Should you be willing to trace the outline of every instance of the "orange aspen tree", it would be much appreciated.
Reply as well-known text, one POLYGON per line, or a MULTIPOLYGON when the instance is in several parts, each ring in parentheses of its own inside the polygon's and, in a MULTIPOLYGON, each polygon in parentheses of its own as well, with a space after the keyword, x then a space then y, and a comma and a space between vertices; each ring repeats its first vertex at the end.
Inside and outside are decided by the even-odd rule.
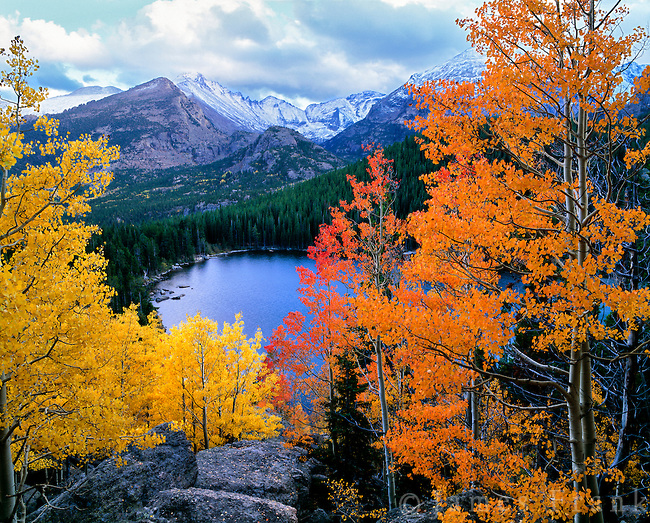
POLYGON ((271 367, 285 376, 291 387, 292 404, 297 408, 302 397, 308 398, 312 405, 314 418, 323 418, 322 405, 327 404, 333 407, 334 389, 334 354, 348 346, 346 300, 337 290, 336 279, 338 275, 338 264, 324 253, 311 251, 310 256, 316 260, 316 272, 301 266, 297 268, 300 278, 300 300, 307 308, 307 312, 310 319, 307 326, 304 314, 295 311, 288 314, 281 325, 274 332, 266 349, 271 367))
MULTIPOLYGON (((336 261, 337 279, 347 286, 348 309, 353 316, 348 321, 355 329, 356 333, 363 332, 374 348, 374 381, 370 384, 376 391, 379 402, 389 507, 395 507, 395 487, 392 457, 385 437, 389 429, 389 393, 387 389, 386 364, 386 348, 396 341, 389 335, 388 340, 383 337, 390 332, 390 321, 376 314, 383 304, 390 302, 392 294, 391 289, 398 276, 398 267, 402 260, 403 224, 393 213, 392 205, 396 184, 391 160, 384 157, 383 149, 378 148, 368 158, 368 182, 357 181, 353 176, 347 176, 352 187, 354 199, 351 203, 341 202, 340 208, 332 209, 332 224, 323 225, 314 245, 310 250, 313 256, 323 256, 327 259, 336 261)), ((365 342, 361 338, 358 343, 365 342)))
POLYGON ((70 141, 57 136, 55 121, 40 117, 33 126, 44 130, 47 137, 42 143, 25 143, 21 130, 25 123, 23 112, 27 109, 37 110, 46 93, 28 86, 28 79, 37 67, 36 61, 29 58, 23 42, 17 36, 6 53, 8 70, 1 73, 0 85, 13 91, 15 97, 0 114, 0 167, 2 174, 0 192, 0 521, 15 520, 27 470, 71 456, 80 457, 124 449, 137 425, 125 401, 130 394, 118 390, 104 372, 111 364, 117 339, 110 336, 115 320, 108 308, 112 290, 105 285, 106 260, 99 253, 87 252, 88 241, 96 229, 74 221, 89 209, 88 200, 102 193, 113 175, 106 168, 119 155, 116 147, 108 147, 105 138, 70 141), (17 160, 22 158, 28 163, 22 172, 14 172, 17 160), (18 491, 13 480, 19 472, 18 491))
MULTIPOLYGON (((609 338, 621 342, 650 314, 650 291, 623 288, 613 275, 626 249, 650 223, 642 209, 618 206, 624 185, 644 167, 650 154, 650 146, 638 146, 644 133, 627 108, 636 101, 636 93, 622 89, 622 72, 646 34, 639 27, 628 36, 617 33, 627 9, 619 6, 603 11, 594 0, 491 0, 476 11, 476 19, 460 20, 475 48, 487 57, 487 66, 480 83, 433 82, 413 90, 421 108, 429 108, 429 115, 412 123, 424 136, 423 148, 430 159, 447 166, 425 177, 430 195, 427 211, 411 216, 409 229, 421 246, 404 272, 412 281, 426 282, 432 290, 400 296, 406 305, 405 324, 412 344, 417 344, 431 357, 449 360, 478 379, 545 390, 550 404, 530 404, 524 407, 564 412, 571 463, 570 475, 575 503, 566 505, 561 512, 547 512, 530 502, 525 517, 574 517, 576 522, 603 521, 597 476, 601 464, 596 423, 592 367, 594 344, 609 338), (501 372, 506 361, 515 361, 525 372, 522 376, 501 372), (623 331, 610 327, 604 317, 614 313, 626 327, 623 331), (518 283, 503 285, 503 273, 515 274, 518 283), (525 346, 515 340, 514 332, 524 333, 530 338, 525 346)), ((645 93, 650 85, 649 71, 636 81, 636 90, 645 93)), ((506 405, 509 399, 501 392, 493 393, 506 405)), ((514 483, 509 495, 518 497, 514 483)), ((542 471, 530 472, 543 480, 542 471)))

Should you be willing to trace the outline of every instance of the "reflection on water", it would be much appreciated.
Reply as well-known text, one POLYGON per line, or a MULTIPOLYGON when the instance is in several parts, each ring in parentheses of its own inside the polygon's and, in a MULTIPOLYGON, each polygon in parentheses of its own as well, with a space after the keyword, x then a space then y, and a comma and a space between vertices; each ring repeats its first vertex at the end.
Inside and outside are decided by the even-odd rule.
POLYGON ((246 336, 253 337, 258 327, 266 339, 270 338, 272 332, 282 321, 288 312, 296 310, 306 313, 306 309, 300 302, 298 293, 299 277, 295 268, 301 265, 313 269, 316 265, 301 252, 244 252, 215 257, 173 272, 169 278, 157 284, 154 299, 162 300, 154 303, 167 329, 184 321, 187 315, 194 316, 197 312, 221 324, 234 322, 236 314, 242 312, 246 336))

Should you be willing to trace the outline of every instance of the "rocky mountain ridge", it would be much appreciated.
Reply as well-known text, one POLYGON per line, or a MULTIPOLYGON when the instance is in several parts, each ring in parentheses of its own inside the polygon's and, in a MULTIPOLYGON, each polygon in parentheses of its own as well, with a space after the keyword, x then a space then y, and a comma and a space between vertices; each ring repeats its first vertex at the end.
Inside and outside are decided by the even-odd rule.
POLYGON ((253 140, 256 136, 234 136, 227 130, 218 128, 205 114, 200 106, 185 96, 172 82, 165 78, 157 78, 134 88, 69 109, 55 116, 60 121, 60 130, 74 136, 88 133, 94 135, 108 135, 110 144, 120 146, 121 151, 120 160, 114 165, 114 169, 134 169, 147 170, 162 169, 180 165, 206 164, 220 159, 253 140))
POLYGON ((408 89, 408 85, 422 86, 426 81, 442 80, 477 81, 485 68, 485 59, 474 50, 469 49, 444 63, 420 73, 413 74, 407 82, 387 95, 374 105, 365 118, 353 124, 323 144, 324 147, 341 158, 355 160, 362 156, 363 152, 362 145, 366 143, 375 143, 388 144, 403 140, 407 136, 414 133, 404 124, 419 114, 425 114, 418 111, 408 89))
MULTIPOLYGON (((400 141, 413 132, 404 124, 419 114, 407 85, 420 85, 427 81, 442 79, 476 81, 485 68, 484 59, 470 48, 444 63, 423 72, 414 74, 404 84, 385 96, 371 91, 312 105, 303 110, 275 97, 254 101, 198 74, 184 75, 175 83, 165 78, 158 78, 123 92, 108 88, 88 88, 44 102, 43 107, 60 108, 81 101, 85 102, 54 115, 60 122, 60 130, 74 137, 82 134, 109 135, 111 144, 121 146, 121 158, 113 167, 117 171, 138 173, 155 183, 165 169, 189 168, 214 165, 214 175, 220 177, 227 173, 259 173, 263 176, 280 175, 285 182, 309 178, 364 156, 363 146, 370 143, 388 145, 400 141)), ((643 67, 632 63, 622 71, 625 86, 629 87, 643 67)), ((186 182, 188 199, 196 180, 180 173, 181 184, 186 182)), ((130 183, 128 176, 116 177, 113 187, 130 183)), ((642 112, 648 104, 647 96, 635 110, 642 112)), ((207 202, 217 205, 234 200, 230 195, 217 202, 207 202)), ((261 184, 247 176, 245 183, 261 184)))
POLYGON ((366 91, 316 104, 312 104, 303 110, 277 97, 269 96, 260 101, 252 100, 238 92, 233 92, 215 81, 207 79, 199 73, 189 73, 180 76, 175 81, 176 85, 191 99, 207 108, 206 115, 214 114, 218 122, 228 125, 235 129, 253 132, 262 132, 273 126, 284 126, 297 131, 307 138, 317 143, 321 143, 366 116, 371 107, 386 95, 373 91, 366 91))

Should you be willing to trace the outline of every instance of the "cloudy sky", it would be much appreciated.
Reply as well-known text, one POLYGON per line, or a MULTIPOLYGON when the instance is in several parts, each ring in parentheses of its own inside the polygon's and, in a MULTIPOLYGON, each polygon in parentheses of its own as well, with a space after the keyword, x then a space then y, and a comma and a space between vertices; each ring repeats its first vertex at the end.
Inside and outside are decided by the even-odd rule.
MULTIPOLYGON (((14 35, 20 35, 41 66, 36 79, 39 85, 48 87, 52 95, 65 93, 87 85, 112 85, 125 89, 159 76, 172 79, 184 72, 199 72, 229 88, 256 99, 272 94, 302 106, 365 90, 373 90, 388 93, 406 81, 412 73, 426 70, 454 56, 468 47, 464 32, 454 23, 457 18, 471 15, 480 2, 476 0, 154 0, 6 0, 0 4, 0 47, 6 47, 14 35)), ((626 23, 629 28, 639 24, 647 29, 650 21, 650 1, 634 0, 627 3, 631 13, 626 23)), ((646 52, 642 62, 650 62, 650 53, 646 52)))

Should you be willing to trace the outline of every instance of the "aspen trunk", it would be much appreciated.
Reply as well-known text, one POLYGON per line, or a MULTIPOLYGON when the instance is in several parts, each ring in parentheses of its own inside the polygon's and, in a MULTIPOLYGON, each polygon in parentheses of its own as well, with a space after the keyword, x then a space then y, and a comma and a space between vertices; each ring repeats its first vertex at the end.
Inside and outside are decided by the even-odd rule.
POLYGON ((471 405, 471 428, 474 440, 480 440, 480 429, 479 418, 480 408, 479 397, 478 393, 474 390, 470 391, 471 405))
MULTIPOLYGON (((580 358, 572 361, 579 375, 579 382, 571 385, 578 385, 581 422, 581 437, 584 455, 583 468, 586 460, 592 468, 596 462, 596 431, 593 407, 592 384, 592 370, 589 340, 585 339, 580 341, 580 358)), ((587 134, 587 115, 581 104, 578 111, 577 148, 578 185, 579 193, 576 197, 579 202, 579 214, 580 230, 588 225, 590 199, 587 180, 588 176, 588 157, 586 140, 587 134)), ((586 476, 585 485, 590 492, 593 499, 599 499, 599 489, 596 476, 593 471, 586 476)), ((581 238, 578 242, 578 262, 581 266, 585 264, 588 252, 587 242, 581 238)), ((588 520, 597 523, 603 523, 604 519, 602 508, 588 520)), ((595 1, 591 0, 589 18, 590 30, 593 30, 595 1)))
MULTIPOLYGON (((14 472, 11 448, 11 435, 6 420, 1 428, 0 426, 0 522, 5 523, 10 523, 15 520, 15 489, 14 472)), ((2 371, 2 384, 0 390, 0 416, 4 415, 7 405, 7 396, 6 375, 2 371)))
POLYGON ((385 387, 385 383, 383 369, 383 354, 381 337, 377 336, 375 343, 375 348, 377 360, 377 373, 379 385, 379 396, 381 408, 382 418, 383 446, 385 466, 386 470, 389 510, 395 507, 395 499, 396 495, 395 490, 394 475, 392 469, 392 456, 388 447, 385 439, 389 429, 388 416, 388 410, 385 387))
MULTIPOLYGON (((591 360, 589 350, 589 341, 583 341, 583 358, 581 362, 581 376, 580 403, 582 414, 582 433, 585 451, 585 458, 589 463, 591 471, 586 474, 586 486, 591 492, 592 497, 596 498, 600 497, 599 487, 596 474, 594 472, 593 468, 596 462, 596 430, 593 406, 591 368, 591 360)), ((591 521, 597 523, 605 523, 601 505, 601 509, 591 517, 591 521)))
MULTIPOLYGON (((577 476, 584 478, 585 466, 585 451, 582 430, 581 416, 580 393, 581 379, 580 375, 581 369, 581 348, 573 346, 571 364, 569 372, 569 384, 567 392, 567 405, 572 472, 577 476)), ((574 523, 589 523, 589 515, 580 513, 574 516, 574 523)), ((574 489, 576 493, 584 489, 585 484, 584 479, 581 481, 574 481, 574 489)))
POLYGON ((206 451, 209 447, 209 439, 207 425, 208 425, 207 404, 205 397, 204 400, 204 404, 202 408, 202 429, 203 433, 204 445, 206 451))
MULTIPOLYGON (((334 375, 332 366, 328 364, 329 391, 329 407, 330 423, 333 423, 335 413, 334 396, 335 398, 334 379, 334 375)), ((332 454, 334 459, 336 460, 338 455, 338 445, 334 437, 330 438, 332 447, 332 454)), ((330 360, 331 362, 331 355, 330 360)))

